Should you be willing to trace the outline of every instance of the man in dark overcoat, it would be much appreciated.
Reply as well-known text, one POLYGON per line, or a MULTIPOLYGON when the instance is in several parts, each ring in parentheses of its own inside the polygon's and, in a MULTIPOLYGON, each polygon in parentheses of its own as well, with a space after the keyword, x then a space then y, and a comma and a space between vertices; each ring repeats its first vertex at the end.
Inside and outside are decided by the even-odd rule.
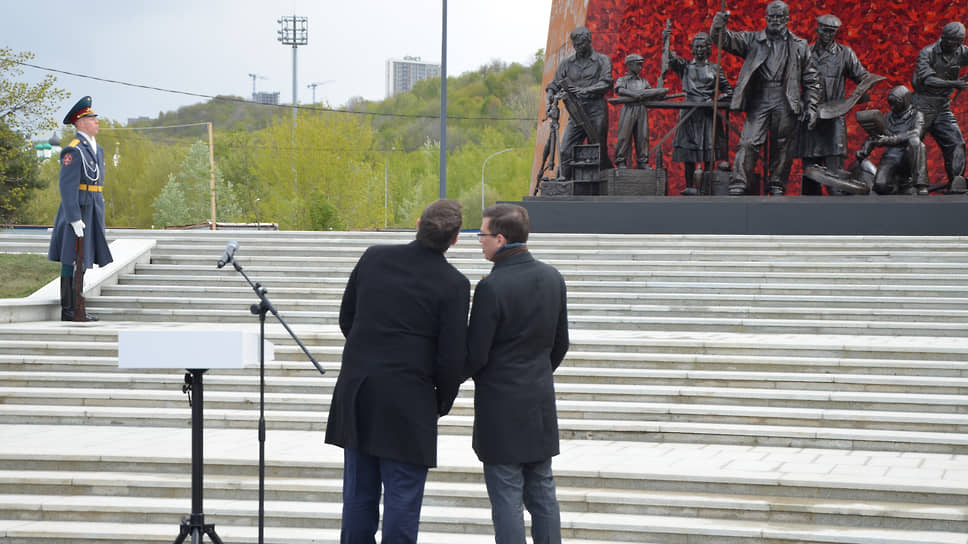
POLYGON ((75 298, 74 284, 83 285, 84 271, 94 265, 105 266, 113 261, 106 237, 103 190, 105 165, 103 148, 97 145, 95 138, 99 128, 98 118, 92 108, 92 98, 87 95, 78 101, 64 118, 64 124, 74 124, 78 133, 61 152, 60 159, 59 188, 61 200, 54 222, 47 259, 62 263, 60 296, 61 300, 61 321, 96 321, 96 317, 90 314, 76 314, 74 306, 75 298), (75 267, 77 239, 82 239, 83 263, 75 267), (75 281, 75 272, 79 276, 75 281))
POLYGON ((529 222, 526 208, 511 204, 498 204, 485 210, 479 235, 484 256, 494 263, 491 273, 476 285, 468 333, 468 364, 465 375, 473 378, 475 386, 474 403, 473 448, 484 465, 484 476, 491 504, 497 544, 519 544, 525 541, 523 505, 531 515, 533 544, 561 543, 560 516, 550 458, 560 453, 553 374, 564 358, 569 345, 565 281, 556 269, 535 259, 527 249, 529 222))
POLYGON ((470 289, 468 279, 444 259, 444 252, 456 242, 462 221, 460 204, 452 200, 437 200, 424 210, 418 222, 416 240, 408 244, 371 246, 364 252, 351 274, 342 299, 338 324, 346 338, 340 372, 333 394, 324 441, 345 448, 341 543, 373 543, 379 522, 379 503, 382 484, 384 500, 382 541, 386 543, 416 543, 427 468, 437 466, 437 420, 448 413, 457 394, 466 352, 466 332, 470 289))

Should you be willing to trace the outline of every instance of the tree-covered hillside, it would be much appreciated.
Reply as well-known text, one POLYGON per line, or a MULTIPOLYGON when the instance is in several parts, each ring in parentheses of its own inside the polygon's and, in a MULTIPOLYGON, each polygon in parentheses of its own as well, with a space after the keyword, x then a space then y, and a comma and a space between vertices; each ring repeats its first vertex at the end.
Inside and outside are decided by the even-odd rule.
MULTIPOLYGON (((412 227, 423 207, 439 195, 440 79, 419 82, 412 91, 378 102, 355 100, 337 109, 324 104, 300 106, 294 123, 291 106, 265 106, 227 95, 122 127, 103 119, 98 140, 107 157, 105 198, 108 225, 147 228, 210 221, 211 172, 208 166, 208 122, 212 122, 218 222, 278 222, 283 229, 354 229, 412 227)), ((463 202, 467 228, 479 226, 482 194, 486 206, 498 200, 517 200, 527 193, 541 94, 540 84, 544 55, 540 51, 530 66, 496 62, 448 80, 447 137, 447 196, 463 202), (487 166, 482 187, 482 165, 493 155, 487 166)), ((35 190, 21 214, 27 223, 50 223, 58 206, 57 160, 50 160, 40 166, 40 176, 47 186, 35 190)))

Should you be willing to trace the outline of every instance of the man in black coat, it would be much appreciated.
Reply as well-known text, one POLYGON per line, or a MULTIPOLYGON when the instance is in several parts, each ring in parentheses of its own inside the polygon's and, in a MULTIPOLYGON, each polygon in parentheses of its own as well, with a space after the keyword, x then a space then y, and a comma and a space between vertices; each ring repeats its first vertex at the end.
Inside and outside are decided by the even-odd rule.
POLYGON ((378 525, 381 484, 384 492, 384 513, 382 539, 384 543, 416 543, 420 511, 428 468, 436 466, 437 419, 448 413, 457 394, 466 352, 466 331, 470 288, 468 279, 444 259, 444 252, 456 242, 462 221, 459 202, 439 199, 424 210, 418 222, 416 240, 406 245, 380 245, 367 248, 352 272, 341 303, 339 323, 346 340, 340 372, 333 394, 324 441, 344 448, 343 509, 341 543, 374 543, 378 525))
POLYGON ((54 222, 47 259, 62 263, 61 280, 61 321, 96 321, 96 317, 74 307, 74 300, 83 293, 74 293, 74 283, 83 286, 84 271, 94 265, 105 266, 113 261, 106 238, 105 217, 105 204, 103 196, 105 162, 103 149, 97 145, 95 137, 99 129, 98 116, 93 112, 91 96, 85 96, 76 103, 64 118, 64 124, 74 124, 78 133, 61 152, 60 161, 59 187, 61 200, 54 222), (75 266, 77 243, 81 240, 82 262, 75 266))
POLYGON ((561 543, 560 517, 550 459, 559 453, 559 443, 553 373, 562 361, 569 346, 565 282, 556 269, 535 259, 525 245, 530 230, 527 209, 513 204, 498 204, 485 210, 479 236, 484 256, 494 263, 491 273, 476 285, 468 333, 468 365, 464 375, 473 377, 475 385, 474 405, 473 448, 484 465, 484 475, 491 504, 496 543, 523 544, 525 540, 523 506, 527 507, 532 519, 533 544, 561 543))

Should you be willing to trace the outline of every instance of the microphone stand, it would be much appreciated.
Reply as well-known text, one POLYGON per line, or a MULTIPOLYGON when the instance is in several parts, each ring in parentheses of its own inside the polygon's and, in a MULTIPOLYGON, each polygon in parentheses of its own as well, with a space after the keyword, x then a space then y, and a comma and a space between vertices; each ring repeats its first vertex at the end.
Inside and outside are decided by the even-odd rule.
POLYGON ((260 283, 253 283, 235 259, 233 255, 229 255, 229 259, 236 271, 240 273, 252 288, 261 301, 250 306, 251 313, 259 316, 260 328, 259 356, 260 362, 260 401, 258 431, 259 449, 259 493, 258 530, 258 543, 263 544, 264 540, 265 451, 266 429, 264 413, 265 375, 264 345, 265 337, 265 321, 267 312, 271 312, 284 327, 291 337, 298 345, 321 374, 325 374, 325 370, 316 360, 280 315, 266 295, 267 291, 260 283))

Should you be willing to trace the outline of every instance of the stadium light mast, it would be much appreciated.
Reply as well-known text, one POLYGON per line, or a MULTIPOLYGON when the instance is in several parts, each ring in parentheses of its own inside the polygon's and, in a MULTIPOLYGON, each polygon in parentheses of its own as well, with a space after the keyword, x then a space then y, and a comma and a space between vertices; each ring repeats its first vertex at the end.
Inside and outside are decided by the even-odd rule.
POLYGON ((304 16, 299 16, 294 15, 280 17, 277 21, 281 26, 277 32, 278 36, 278 41, 285 45, 291 45, 293 54, 293 65, 292 72, 293 76, 292 89, 292 109, 293 119, 295 120, 297 113, 298 96, 297 83, 297 47, 308 43, 308 18, 304 16))

